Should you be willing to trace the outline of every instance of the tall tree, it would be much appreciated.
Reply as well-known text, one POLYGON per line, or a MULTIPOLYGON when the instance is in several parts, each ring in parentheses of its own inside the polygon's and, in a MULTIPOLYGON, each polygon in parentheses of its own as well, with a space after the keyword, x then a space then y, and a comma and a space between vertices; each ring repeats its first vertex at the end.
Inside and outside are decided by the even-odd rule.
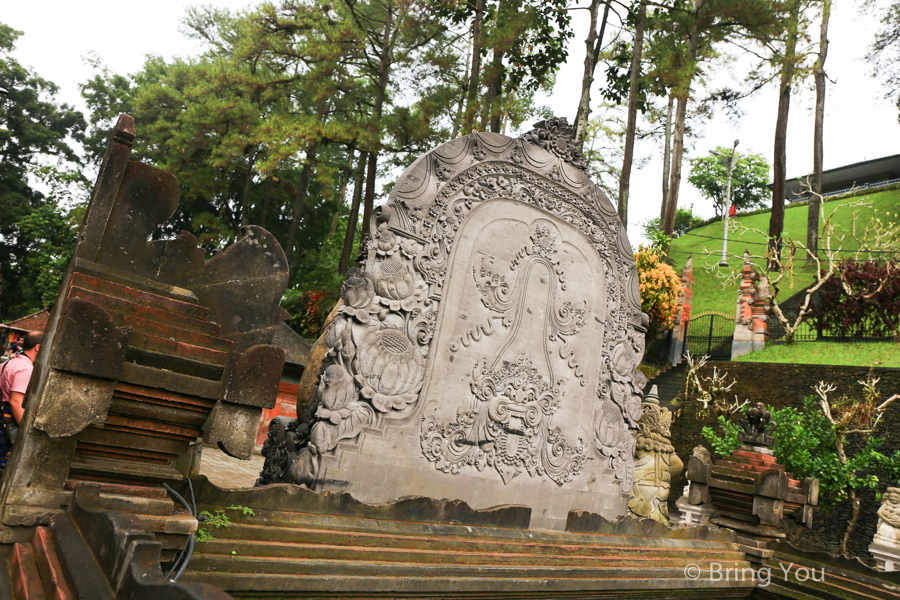
MULTIPOLYGON (((784 210, 786 175, 786 157, 787 129, 791 94, 798 64, 802 59, 797 52, 797 46, 801 33, 801 16, 802 0, 787 0, 787 17, 784 22, 784 40, 783 51, 777 58, 780 64, 779 98, 775 132, 773 166, 772 209, 769 228, 769 252, 779 256, 781 251, 781 236, 784 226, 784 210)), ((772 260, 769 265, 774 266, 776 261, 772 260)))
POLYGON ((645 0, 639 0, 635 20, 635 25, 630 76, 627 113, 628 117, 625 144, 625 151, 620 178, 618 194, 618 215, 624 228, 627 229, 628 200, 635 136, 639 88, 641 77, 641 65, 647 5, 645 0))
POLYGON ((589 33, 585 41, 586 48, 581 92, 575 119, 575 127, 576 139, 584 140, 585 127, 590 117, 591 110, 590 105, 590 91, 594 81, 594 75, 603 43, 605 31, 609 16, 612 0, 591 0, 591 5, 587 9, 590 15, 589 33), (604 7, 603 14, 598 33, 597 26, 598 13, 601 3, 604 7))
POLYGON ((75 241, 66 224, 66 209, 51 181, 49 195, 31 187, 30 178, 45 179, 44 174, 52 174, 65 183, 60 190, 83 179, 72 172, 80 163, 72 141, 79 142, 83 139, 85 124, 82 114, 70 106, 56 102, 57 86, 21 65, 14 56, 15 43, 23 33, 0 23, 0 87, 8 92, 0 97, 0 273, 3 285, 0 291, 0 314, 5 321, 40 309, 52 301, 59 282, 48 277, 66 245, 75 241), (62 163, 60 169, 41 169, 41 161, 50 158, 62 163))
POLYGON ((832 4, 832 0, 823 0, 820 27, 819 48, 817 58, 813 67, 816 93, 814 132, 812 193, 808 204, 807 245, 808 250, 807 263, 813 263, 818 253, 820 196, 822 189, 824 150, 823 140, 826 91, 826 75, 824 67, 828 49, 828 28, 832 4))
POLYGON ((733 41, 767 39, 778 20, 777 6, 769 0, 747 0, 740 2, 729 0, 677 0, 668 11, 661 11, 656 23, 655 49, 656 69, 653 75, 667 82, 676 101, 670 176, 663 231, 671 236, 674 226, 681 180, 684 151, 685 122, 691 97, 691 87, 703 64, 716 56, 715 45, 724 41, 733 41))
POLYGON ((666 205, 669 187, 669 178, 671 162, 671 145, 672 123, 672 117, 674 102, 673 96, 669 95, 667 104, 664 137, 663 167, 662 184, 662 193, 660 217, 660 224, 665 219, 666 211, 666 205))

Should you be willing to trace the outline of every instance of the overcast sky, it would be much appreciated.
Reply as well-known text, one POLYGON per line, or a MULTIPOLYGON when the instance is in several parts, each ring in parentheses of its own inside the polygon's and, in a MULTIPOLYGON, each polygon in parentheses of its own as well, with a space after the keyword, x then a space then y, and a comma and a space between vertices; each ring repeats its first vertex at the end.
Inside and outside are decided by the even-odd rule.
MULTIPOLYGON (((159 54, 166 58, 196 54, 200 48, 179 33, 179 22, 187 6, 199 3, 186 0, 154 0, 150 2, 99 0, 72 1, 48 0, 35 4, 23 1, 4 0, 0 21, 24 32, 17 45, 16 58, 62 88, 58 99, 85 109, 76 85, 92 77, 92 71, 82 58, 95 51, 112 71, 123 74, 138 71, 147 54, 159 54)), ((898 107, 883 99, 883 90, 871 76, 863 57, 878 27, 877 13, 859 14, 857 0, 835 0, 830 27, 830 45, 826 69, 834 84, 830 84, 826 104, 825 139, 825 169, 898 153, 898 107)), ((762 152, 771 162, 777 103, 777 86, 771 85, 743 103, 745 115, 737 125, 718 113, 704 125, 702 137, 695 141, 693 155, 703 154, 716 146, 728 146, 740 138, 739 150, 762 152)), ((649 143, 638 146, 638 154, 653 155, 648 165, 632 174, 629 231, 633 243, 639 240, 639 222, 659 214, 662 165, 661 148, 649 143)), ((788 133, 787 172, 792 177, 807 174, 812 167, 813 115, 814 92, 810 81, 792 99, 788 133)), ((587 11, 573 11, 576 35, 570 42, 569 60, 559 72, 554 93, 542 100, 558 115, 573 120, 582 78, 587 11)), ((679 205, 692 205, 702 216, 713 216, 712 206, 683 180, 679 205)), ((244 0, 209 0, 213 5, 241 10, 255 4, 244 0)), ((716 82, 737 81, 742 74, 721 73, 716 82)), ((742 63, 731 70, 743 71, 742 63)), ((591 96, 600 97, 596 89, 591 96)))

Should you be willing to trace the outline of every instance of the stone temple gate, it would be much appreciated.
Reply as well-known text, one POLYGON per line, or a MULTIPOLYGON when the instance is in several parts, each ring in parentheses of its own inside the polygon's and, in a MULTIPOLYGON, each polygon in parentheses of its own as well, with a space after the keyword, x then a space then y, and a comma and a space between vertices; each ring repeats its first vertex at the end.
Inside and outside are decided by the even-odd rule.
POLYGON ((609 199, 591 182, 572 130, 563 119, 549 119, 518 139, 482 132, 451 141, 422 156, 402 174, 385 205, 374 212, 364 257, 349 273, 341 292, 343 303, 325 335, 327 354, 322 363, 313 422, 277 421, 271 426, 269 460, 260 481, 302 483, 317 491, 349 491, 358 501, 379 503, 410 495, 462 499, 475 508, 522 503, 532 508, 532 527, 563 529, 569 510, 584 509, 611 519, 624 514, 633 480, 634 432, 641 415, 641 392, 646 380, 636 368, 643 356, 646 316, 641 313, 637 273, 629 241, 609 199))

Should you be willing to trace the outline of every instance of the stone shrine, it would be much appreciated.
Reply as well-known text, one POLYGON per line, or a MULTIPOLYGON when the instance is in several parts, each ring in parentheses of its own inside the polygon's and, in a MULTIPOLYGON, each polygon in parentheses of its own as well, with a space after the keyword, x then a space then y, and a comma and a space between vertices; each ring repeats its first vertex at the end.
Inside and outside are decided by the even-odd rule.
POLYGON ((385 206, 375 210, 365 254, 343 283, 339 313, 324 336, 328 351, 321 368, 313 422, 273 422, 262 482, 300 482, 317 491, 348 491, 361 502, 380 503, 411 495, 464 500, 476 509, 519 503, 532 507, 532 527, 563 529, 569 510, 582 509, 613 519, 625 513, 634 476, 635 430, 641 417, 641 391, 647 379, 636 369, 644 352, 645 315, 641 313, 637 273, 630 245, 612 204, 587 175, 584 160, 565 119, 548 119, 518 139, 482 132, 449 142, 420 158, 398 179, 385 206))

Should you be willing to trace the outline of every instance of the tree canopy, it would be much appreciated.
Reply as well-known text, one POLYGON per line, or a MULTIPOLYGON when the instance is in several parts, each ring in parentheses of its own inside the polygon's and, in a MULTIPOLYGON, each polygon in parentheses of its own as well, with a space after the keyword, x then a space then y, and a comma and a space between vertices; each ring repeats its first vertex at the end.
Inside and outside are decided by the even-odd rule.
MULTIPOLYGON (((740 211, 746 211, 764 207, 771 192, 768 187, 770 170, 770 165, 763 155, 758 153, 751 153, 739 156, 735 161, 731 184, 731 203, 740 211)), ((700 156, 690 160, 689 183, 699 190, 703 197, 712 202, 717 216, 722 215, 726 209, 726 191, 728 175, 727 159, 721 156, 730 156, 731 148, 717 147, 716 151, 719 155, 700 156)))

